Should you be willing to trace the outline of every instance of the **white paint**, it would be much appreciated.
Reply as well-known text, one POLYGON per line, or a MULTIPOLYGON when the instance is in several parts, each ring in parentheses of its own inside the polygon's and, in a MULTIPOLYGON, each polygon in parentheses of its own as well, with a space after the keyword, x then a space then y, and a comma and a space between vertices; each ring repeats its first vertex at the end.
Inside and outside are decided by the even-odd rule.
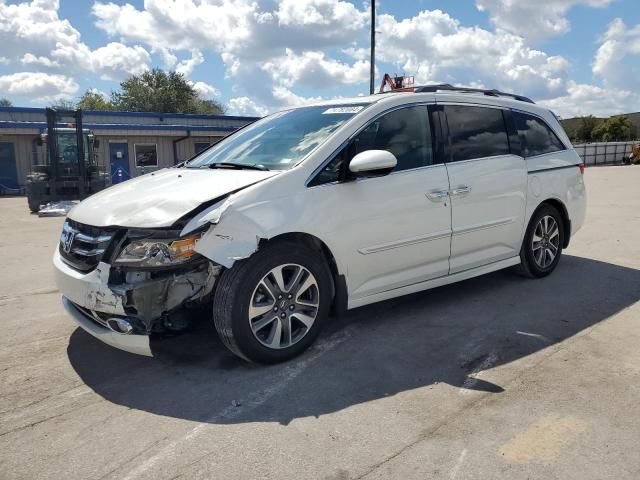
POLYGON ((467 453, 467 448, 463 449, 456 463, 450 472, 449 479, 451 480, 455 480, 464 461, 466 457, 467 453))
POLYGON ((223 420, 232 419, 259 407, 267 402, 286 387, 306 370, 310 365, 327 352, 332 350, 345 341, 352 335, 352 329, 346 329, 329 338, 316 344, 307 355, 283 367, 277 375, 267 387, 258 389, 244 399, 239 399, 241 405, 237 407, 231 404, 214 414, 181 437, 156 450, 155 453, 141 462, 124 476, 122 480, 131 480, 139 477, 161 462, 176 466, 176 450, 183 447, 187 444, 194 441, 213 424, 223 420))

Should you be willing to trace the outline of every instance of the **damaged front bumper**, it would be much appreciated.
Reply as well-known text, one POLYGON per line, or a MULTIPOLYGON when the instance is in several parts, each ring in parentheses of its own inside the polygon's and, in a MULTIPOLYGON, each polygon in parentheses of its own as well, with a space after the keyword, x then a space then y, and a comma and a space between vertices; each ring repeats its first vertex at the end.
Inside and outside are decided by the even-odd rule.
POLYGON ((54 255, 56 283, 63 296, 63 305, 78 325, 90 334, 109 345, 132 353, 151 355, 148 338, 151 333, 183 328, 189 320, 184 313, 187 307, 203 303, 209 298, 222 267, 216 265, 204 259, 179 268, 156 271, 123 271, 101 261, 92 271, 86 273, 78 271, 64 262, 57 249, 54 255))

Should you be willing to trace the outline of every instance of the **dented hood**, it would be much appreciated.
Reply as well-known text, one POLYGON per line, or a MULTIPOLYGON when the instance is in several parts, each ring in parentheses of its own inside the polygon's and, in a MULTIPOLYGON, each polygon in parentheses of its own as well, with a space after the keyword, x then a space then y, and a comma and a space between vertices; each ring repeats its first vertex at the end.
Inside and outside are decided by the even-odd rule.
POLYGON ((154 228, 171 226, 178 219, 205 202, 215 199, 263 180, 277 174, 276 171, 241 170, 231 169, 204 169, 168 168, 123 182, 95 194, 80 203, 69 212, 68 217, 80 223, 101 227, 114 226, 141 228, 154 228))

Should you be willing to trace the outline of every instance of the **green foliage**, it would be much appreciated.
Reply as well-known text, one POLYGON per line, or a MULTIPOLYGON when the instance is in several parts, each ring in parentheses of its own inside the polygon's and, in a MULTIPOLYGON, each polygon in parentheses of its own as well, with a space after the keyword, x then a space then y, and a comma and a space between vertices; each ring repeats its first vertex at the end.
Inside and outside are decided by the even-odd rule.
POLYGON ((76 106, 74 102, 70 100, 58 100, 58 101, 50 105, 50 109, 51 108, 58 110, 73 110, 77 107, 76 106))
POLYGON ((82 96, 76 105, 76 108, 86 110, 109 111, 114 110, 114 106, 109 100, 104 98, 101 94, 95 91, 91 90, 87 90, 82 96))
POLYGON ((115 109, 120 110, 138 112, 144 111, 166 113, 223 113, 223 107, 217 102, 200 98, 193 87, 182 74, 174 71, 166 72, 160 69, 154 69, 137 76, 132 76, 121 83, 121 91, 112 93, 111 102, 115 109))
POLYGON ((12 102, 9 100, 5 98, 0 98, 0 107, 10 107, 12 106, 12 102))
POLYGON ((576 138, 584 142, 593 142, 593 131, 602 121, 591 115, 580 118, 575 134, 576 138))
POLYGON ((615 141, 620 141, 629 140, 632 128, 632 122, 625 116, 622 115, 609 118, 603 121, 592 130, 592 136, 593 140, 606 142, 615 141))

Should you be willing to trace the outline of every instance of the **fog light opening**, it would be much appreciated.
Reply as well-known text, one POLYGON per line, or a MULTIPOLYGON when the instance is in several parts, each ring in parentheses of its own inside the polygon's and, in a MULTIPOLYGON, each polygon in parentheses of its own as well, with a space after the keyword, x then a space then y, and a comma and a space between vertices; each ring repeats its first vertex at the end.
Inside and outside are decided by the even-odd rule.
POLYGON ((120 334, 128 334, 132 332, 133 328, 131 324, 125 318, 121 318, 111 317, 106 322, 109 328, 113 331, 120 334))

